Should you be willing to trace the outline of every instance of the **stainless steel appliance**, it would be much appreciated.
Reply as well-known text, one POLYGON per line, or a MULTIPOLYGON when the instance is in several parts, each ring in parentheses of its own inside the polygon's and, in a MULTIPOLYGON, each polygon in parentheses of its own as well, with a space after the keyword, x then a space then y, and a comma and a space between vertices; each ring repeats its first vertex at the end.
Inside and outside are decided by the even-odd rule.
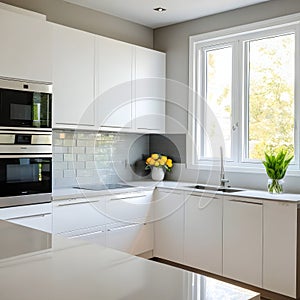
POLYGON ((52 96, 52 85, 47 83, 29 82, 15 80, 4 78, 0 78, 0 127, 7 129, 14 129, 19 128, 35 130, 51 130, 51 118, 52 96))
POLYGON ((52 132, 48 131, 44 132, 40 131, 24 131, 2 130, 0 129, 0 208, 7 207, 31 204, 46 203, 51 201, 52 185, 52 132))

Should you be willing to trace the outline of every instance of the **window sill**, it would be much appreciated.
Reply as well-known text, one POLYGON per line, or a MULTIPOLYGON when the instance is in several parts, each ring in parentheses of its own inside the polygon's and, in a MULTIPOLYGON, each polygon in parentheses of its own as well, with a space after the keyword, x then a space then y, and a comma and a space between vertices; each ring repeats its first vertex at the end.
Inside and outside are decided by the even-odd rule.
MULTIPOLYGON (((238 165, 236 164, 226 164, 225 162, 224 168, 226 173, 237 173, 258 174, 267 174, 263 165, 255 164, 243 163, 238 165)), ((187 169, 194 170, 204 171, 219 172, 220 170, 220 161, 215 161, 217 162, 202 162, 198 164, 192 163, 187 163, 186 166, 187 169)), ((291 165, 287 171, 286 176, 300 177, 300 169, 295 165, 291 165)))

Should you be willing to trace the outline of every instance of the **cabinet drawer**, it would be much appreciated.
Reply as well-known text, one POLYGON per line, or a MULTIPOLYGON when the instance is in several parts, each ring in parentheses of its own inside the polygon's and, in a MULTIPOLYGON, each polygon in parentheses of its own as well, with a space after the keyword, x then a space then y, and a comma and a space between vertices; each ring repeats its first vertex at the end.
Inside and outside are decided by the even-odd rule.
POLYGON ((136 255, 149 251, 153 250, 153 225, 149 223, 150 224, 124 224, 118 223, 108 227, 107 236, 107 246, 121 251, 136 255))
POLYGON ((81 229, 65 233, 61 233, 60 235, 66 237, 70 239, 75 239, 82 240, 88 242, 105 246, 106 242, 106 227, 104 226, 97 226, 91 228, 85 229, 81 229))
POLYGON ((112 196, 109 200, 107 204, 107 214, 111 219, 114 223, 115 221, 120 222, 128 222, 133 221, 138 219, 144 221, 152 219, 152 207, 151 203, 152 197, 152 191, 145 191, 141 192, 135 193, 116 194, 112 196))
POLYGON ((72 231, 79 229, 87 228, 97 226, 103 225, 107 223, 107 219, 105 215, 105 198, 96 197, 94 198, 82 198, 67 200, 59 201, 55 201, 53 205, 53 233, 58 233, 72 231))
POLYGON ((1 220, 5 220, 13 218, 17 218, 21 217, 28 216, 43 214, 47 214, 52 213, 52 204, 50 203, 44 203, 46 204, 27 205, 15 207, 3 208, 0 209, 0 218, 1 220))
POLYGON ((41 214, 29 216, 22 217, 18 218, 13 218, 7 220, 13 223, 24 226, 43 231, 50 233, 52 233, 52 216, 51 212, 46 214, 41 214))
POLYGON ((0 209, 0 219, 9 221, 13 223, 40 230, 47 232, 52 233, 52 203, 44 203, 46 204, 27 205, 23 206, 15 207, 4 208, 0 209))

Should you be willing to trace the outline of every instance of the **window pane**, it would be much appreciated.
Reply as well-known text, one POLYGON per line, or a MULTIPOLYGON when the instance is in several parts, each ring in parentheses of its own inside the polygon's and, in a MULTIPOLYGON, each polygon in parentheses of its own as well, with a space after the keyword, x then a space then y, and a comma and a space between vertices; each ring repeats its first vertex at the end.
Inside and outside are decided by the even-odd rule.
POLYGON ((212 148, 215 149, 217 156, 219 156, 219 148, 225 141, 225 155, 227 158, 231 158, 231 110, 232 88, 232 47, 228 46, 227 47, 206 51, 206 71, 207 69, 206 78, 206 99, 208 106, 205 113, 204 120, 205 120, 204 125, 204 156, 211 158, 213 157, 212 148), (219 139, 220 143, 216 145, 219 139))
POLYGON ((295 34, 287 34, 248 42, 249 58, 249 122, 248 126, 249 130, 248 155, 250 159, 262 159, 264 156, 264 152, 268 147, 277 148, 283 145, 287 146, 294 152, 294 88, 295 72, 294 68, 295 62, 295 34))

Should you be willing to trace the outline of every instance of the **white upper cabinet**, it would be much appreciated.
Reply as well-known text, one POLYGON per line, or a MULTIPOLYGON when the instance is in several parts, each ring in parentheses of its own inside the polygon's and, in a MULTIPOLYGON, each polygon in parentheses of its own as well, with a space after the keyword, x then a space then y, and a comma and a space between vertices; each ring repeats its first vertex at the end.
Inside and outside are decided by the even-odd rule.
POLYGON ((0 69, 0 76, 28 80, 44 82, 52 82, 52 43, 51 26, 43 19, 33 16, 25 15, 2 9, 0 9, 0 38, 1 42, 0 69))
POLYGON ((95 38, 93 34, 73 29, 60 25, 52 24, 53 30, 53 85, 54 127, 73 128, 77 126, 85 128, 93 127, 95 124, 94 119, 94 67, 95 61, 94 57, 95 51, 95 38))
POLYGON ((164 132, 165 126, 165 54, 163 53, 110 39, 101 37, 97 37, 96 42, 96 69, 95 67, 96 97, 97 101, 96 112, 97 127, 109 130, 119 130, 143 132, 164 132))
POLYGON ((165 54, 157 51, 140 47, 136 47, 135 84, 135 126, 137 131, 148 132, 165 132, 165 72, 165 54))
POLYGON ((100 36, 96 38, 96 58, 95 77, 96 99, 96 111, 97 127, 107 127, 115 129, 125 129, 132 128, 133 111, 132 110, 132 79, 134 46, 121 42, 100 36))

